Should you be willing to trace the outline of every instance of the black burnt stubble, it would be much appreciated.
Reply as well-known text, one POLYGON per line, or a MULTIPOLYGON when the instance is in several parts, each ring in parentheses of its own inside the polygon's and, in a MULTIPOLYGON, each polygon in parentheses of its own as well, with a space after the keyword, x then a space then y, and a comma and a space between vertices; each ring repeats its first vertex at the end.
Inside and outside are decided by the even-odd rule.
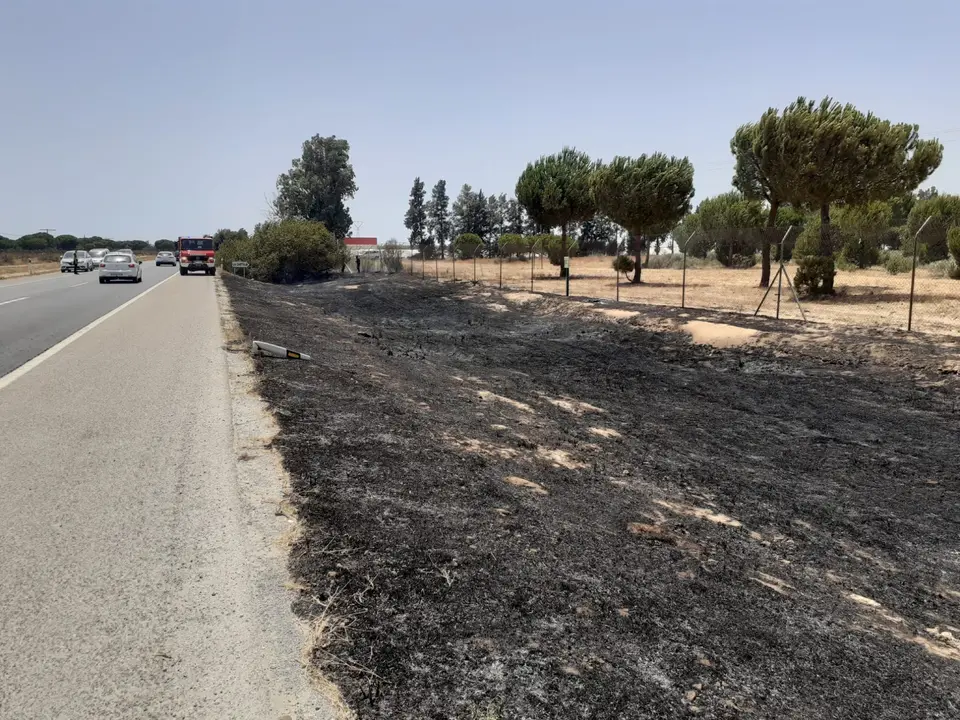
POLYGON ((467 718, 494 710, 502 718, 657 718, 698 714, 704 717, 950 717, 958 702, 957 665, 874 626, 869 612, 846 598, 852 591, 871 598, 916 629, 958 615, 958 603, 936 590, 945 584, 957 589, 956 416, 946 392, 852 362, 840 352, 807 359, 783 358, 761 349, 720 351, 690 344, 681 336, 619 326, 472 295, 476 290, 399 281, 286 288, 227 280, 236 312, 247 334, 284 343, 314 355, 313 363, 258 360, 262 394, 278 412, 281 449, 308 534, 292 553, 291 571, 310 588, 295 605, 307 617, 333 597, 332 612, 349 624, 316 659, 362 718, 467 718), (657 499, 728 512, 745 526, 736 528, 670 512, 657 499), (564 393, 607 412, 577 416, 544 400, 564 393), (586 466, 569 471, 537 458, 537 448, 564 450, 586 466), (469 451, 449 439, 472 439, 516 454, 508 459, 469 451), (502 482, 510 474, 537 481, 550 493, 543 496, 502 482), (662 526, 662 539, 627 532, 629 522, 662 526), (755 581, 758 572, 790 584, 785 596, 755 581), (483 390, 527 404, 533 414, 478 394, 483 390), (595 438, 589 427, 617 428, 622 439, 595 438))

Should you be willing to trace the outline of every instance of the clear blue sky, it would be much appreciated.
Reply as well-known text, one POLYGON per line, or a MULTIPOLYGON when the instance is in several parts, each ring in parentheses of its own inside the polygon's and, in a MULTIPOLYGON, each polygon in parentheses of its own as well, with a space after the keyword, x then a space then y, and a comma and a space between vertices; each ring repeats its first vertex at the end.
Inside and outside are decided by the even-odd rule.
POLYGON ((350 140, 360 192, 350 206, 363 235, 404 238, 403 215, 413 178, 446 179, 452 196, 465 181, 487 192, 511 192, 526 162, 570 144, 600 158, 657 151, 689 156, 696 167, 696 201, 728 189, 732 166, 727 145, 736 126, 802 95, 818 98, 827 94, 894 120, 920 123, 921 134, 945 141, 946 159, 931 181, 942 190, 960 192, 960 57, 960 4, 946 0, 897 5, 843 0, 782 3, 758 0, 586 0, 492 0, 470 3, 453 0, 327 0, 2 0, 0 18, 0 234, 16 236, 49 226, 58 232, 147 240, 253 225, 263 219, 278 174, 288 168, 303 140, 316 133, 350 140))

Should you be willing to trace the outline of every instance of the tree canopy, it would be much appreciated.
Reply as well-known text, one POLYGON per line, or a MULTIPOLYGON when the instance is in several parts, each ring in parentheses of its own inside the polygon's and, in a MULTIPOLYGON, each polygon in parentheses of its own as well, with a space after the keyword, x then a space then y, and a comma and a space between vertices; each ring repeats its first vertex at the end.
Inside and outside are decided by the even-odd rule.
POLYGON ((608 164, 598 166, 592 176, 591 193, 599 210, 624 228, 633 236, 637 269, 633 281, 640 282, 641 251, 655 237, 666 235, 689 211, 694 192, 693 179, 693 166, 687 158, 669 157, 659 152, 649 156, 643 155, 636 158, 617 156, 608 164))
POLYGON ((450 242, 452 234, 452 228, 449 209, 449 199, 446 188, 446 180, 440 179, 431 191, 431 198, 427 205, 427 230, 432 242, 439 246, 441 257, 445 257, 445 246, 450 242))
POLYGON ((918 200, 913 206, 907 219, 905 250, 912 253, 912 240, 928 217, 931 218, 920 235, 919 242, 926 247, 925 257, 929 260, 940 260, 948 257, 948 232, 953 227, 960 226, 960 196, 933 194, 924 199, 918 200))
POLYGON ((813 292, 833 293, 834 257, 837 235, 831 230, 830 209, 832 204, 864 205, 877 200, 886 200, 912 192, 938 167, 942 159, 943 146, 935 140, 920 140, 917 125, 894 123, 860 111, 852 105, 842 105, 828 97, 818 103, 801 97, 780 111, 770 108, 755 126, 743 126, 730 143, 738 162, 734 183, 750 194, 766 191, 766 199, 816 208, 821 216, 818 255, 807 257, 797 272, 797 284, 813 292))
POLYGON ((703 237, 697 239, 716 251, 717 260, 727 267, 748 267, 754 265, 754 255, 766 238, 768 248, 770 243, 770 236, 763 232, 766 214, 762 202, 745 197, 743 193, 735 190, 706 199, 699 204, 696 214, 703 237))
MULTIPOLYGON (((566 146, 557 154, 545 156, 527 166, 519 178, 516 187, 516 199, 532 219, 545 228, 561 227, 561 255, 567 255, 567 233, 570 223, 588 220, 596 213, 596 205, 591 189, 591 179, 595 166, 587 154, 566 146)), ((561 265, 561 276, 565 272, 561 265)))
POLYGON ((277 195, 274 201, 275 214, 280 219, 304 219, 322 222, 338 240, 346 237, 352 225, 352 219, 345 201, 353 198, 357 190, 354 171, 349 158, 350 145, 346 140, 335 136, 325 137, 315 135, 303 143, 301 157, 293 160, 291 169, 280 175, 277 181, 277 195))
POLYGON ((421 247, 426 243, 428 238, 426 230, 427 220, 425 197, 425 185, 418 176, 414 181, 411 191, 408 209, 405 215, 404 223, 406 228, 410 231, 409 242, 411 246, 421 247))

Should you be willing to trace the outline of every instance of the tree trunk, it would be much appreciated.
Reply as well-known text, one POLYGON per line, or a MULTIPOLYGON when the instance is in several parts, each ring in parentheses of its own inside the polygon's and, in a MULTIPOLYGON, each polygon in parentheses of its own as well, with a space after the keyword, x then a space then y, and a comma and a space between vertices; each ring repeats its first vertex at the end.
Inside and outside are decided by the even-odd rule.
POLYGON ((634 249, 635 269, 632 284, 641 284, 642 268, 642 262, 643 240, 642 235, 633 235, 634 245, 634 249))
POLYGON ((771 201, 767 224, 767 229, 764 233, 762 238, 761 255, 762 265, 760 287, 765 288, 769 286, 771 274, 771 236, 772 230, 775 226, 779 207, 779 201, 771 201))
POLYGON ((829 204, 822 204, 820 210, 821 221, 820 234, 820 255, 824 262, 824 272, 822 280, 822 290, 824 294, 834 294, 834 280, 833 235, 830 223, 830 215, 829 204))

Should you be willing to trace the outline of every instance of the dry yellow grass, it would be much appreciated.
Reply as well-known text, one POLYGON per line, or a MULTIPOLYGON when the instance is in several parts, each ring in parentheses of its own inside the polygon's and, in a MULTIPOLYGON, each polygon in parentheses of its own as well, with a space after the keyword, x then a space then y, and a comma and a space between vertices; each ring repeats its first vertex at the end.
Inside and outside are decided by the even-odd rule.
MULTIPOLYGON (((905 329, 907 324, 910 274, 891 275, 881 268, 852 271, 839 271, 836 278, 837 296, 823 300, 803 300, 802 304, 808 320, 832 324, 897 328, 905 329)), ((711 267, 687 269, 685 307, 696 309, 711 309, 753 314, 763 297, 764 290, 758 286, 760 267, 742 270, 711 267)), ((917 270, 913 323, 913 329, 936 333, 960 333, 960 281, 935 276, 928 268, 917 270)), ((644 269, 642 285, 632 285, 621 277, 619 296, 621 301, 681 307, 682 271, 671 269, 644 269)), ((608 257, 572 258, 570 295, 613 299, 617 296, 616 277, 608 257)), ((501 281, 501 263, 494 259, 456 261, 456 278, 497 286, 501 281)), ((534 292, 564 294, 566 284, 559 277, 559 269, 537 259, 533 269, 533 288, 534 292)), ((502 262, 502 287, 529 291, 531 287, 531 267, 529 262, 515 260, 502 262)), ((413 260, 413 275, 452 280, 455 265, 451 260, 422 262, 413 260)), ((786 319, 801 319, 785 278, 782 284, 780 316, 786 319)), ((761 315, 775 315, 777 289, 775 285, 761 310, 761 315)), ((787 272, 791 282, 797 267, 788 264, 787 272)))
POLYGON ((44 262, 38 263, 15 265, 0 265, 0 279, 7 279, 56 272, 59 270, 59 262, 44 262))

